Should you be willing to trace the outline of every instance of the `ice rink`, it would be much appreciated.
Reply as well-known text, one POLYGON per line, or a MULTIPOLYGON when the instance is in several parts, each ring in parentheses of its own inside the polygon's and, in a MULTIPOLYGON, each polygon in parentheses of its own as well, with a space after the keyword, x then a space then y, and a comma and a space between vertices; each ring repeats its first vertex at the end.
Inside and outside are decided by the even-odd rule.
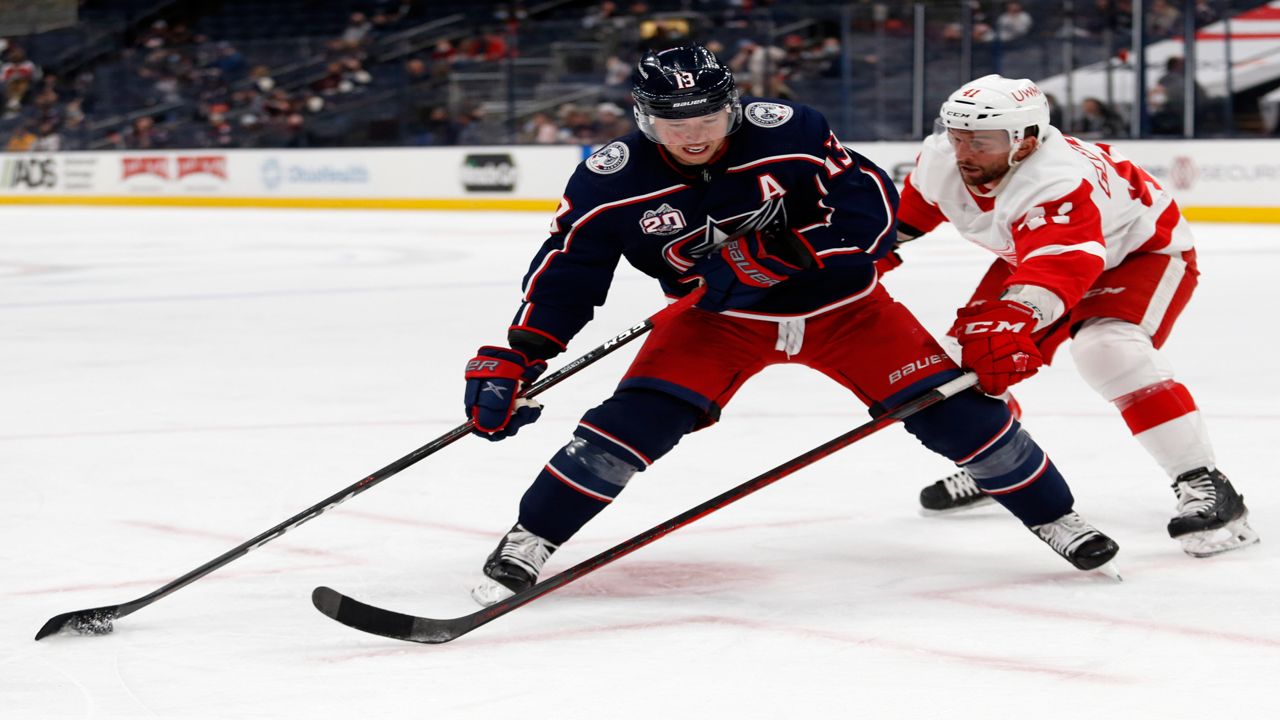
MULTIPOLYGON (((875 718, 1183 718, 1280 716, 1280 698, 1270 686, 1280 665, 1280 511, 1275 446, 1280 429, 1280 359, 1273 328, 1280 273, 1280 227, 1197 225, 1202 283, 1166 349, 1209 420, 1220 465, 1247 499, 1262 545, 1208 560, 1191 559, 1164 532, 1175 502, 1167 480, 1129 434, 1118 414, 1075 375, 1068 352, 1018 390, 1027 426, 1072 482, 1080 512, 1119 542, 1123 584, 1074 570, 997 506, 937 519, 918 515, 916 492, 951 469, 895 426, 445 646, 406 644, 353 631, 315 612, 308 596, 321 583, 380 606, 443 618, 475 610, 467 592, 485 556, 514 520, 518 498, 543 462, 563 444, 580 414, 608 395, 637 347, 627 347, 546 393, 543 419, 502 444, 467 438, 190 586, 118 622, 112 636, 31 638, 51 615, 139 598, 417 448, 461 422, 462 366, 480 344, 503 342, 528 260, 542 239, 550 215, 4 207, 0 213, 0 717, 9 718, 875 718)), ((546 573, 558 572, 867 420, 863 407, 834 384, 804 367, 773 367, 746 385, 715 427, 689 437, 551 560, 546 573)), ((941 232, 905 250, 906 264, 885 282, 934 332, 944 331, 989 257, 941 232)), ((589 350, 663 306, 657 285, 627 268, 619 272, 608 304, 552 368, 589 350)))

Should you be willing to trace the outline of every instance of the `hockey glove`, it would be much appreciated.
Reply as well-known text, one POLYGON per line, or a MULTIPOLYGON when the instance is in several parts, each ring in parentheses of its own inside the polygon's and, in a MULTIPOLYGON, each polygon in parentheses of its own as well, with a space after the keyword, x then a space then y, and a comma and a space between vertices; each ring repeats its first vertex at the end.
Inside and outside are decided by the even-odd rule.
POLYGON ((719 248, 695 263, 690 273, 702 277, 707 287, 706 295, 695 305, 701 309, 717 312, 728 309, 749 307, 759 301, 767 291, 802 270, 803 266, 784 259, 766 248, 766 233, 756 230, 744 236, 727 241, 719 248))
POLYGON ((548 368, 544 360, 531 361, 526 355, 518 351, 502 347, 486 346, 479 349, 476 357, 467 362, 465 375, 466 383, 464 403, 467 415, 474 423, 474 433, 492 441, 497 441, 516 434, 519 428, 538 419, 543 406, 535 400, 523 398, 519 395, 526 385, 530 384, 548 368))
POLYGON ((1012 385, 1035 374, 1045 361, 1032 337, 1036 324, 1034 312, 1025 305, 1010 300, 1000 300, 964 307, 959 310, 952 332, 961 346, 961 364, 978 375, 980 389, 990 395, 1001 395, 1012 385))

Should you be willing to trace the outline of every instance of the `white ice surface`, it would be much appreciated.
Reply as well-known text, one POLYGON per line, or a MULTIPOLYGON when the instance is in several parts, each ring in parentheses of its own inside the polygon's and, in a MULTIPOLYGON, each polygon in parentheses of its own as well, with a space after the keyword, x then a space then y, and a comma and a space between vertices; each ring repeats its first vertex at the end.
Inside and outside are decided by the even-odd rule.
MULTIPOLYGON (((310 589, 324 583, 378 605, 437 617, 472 612, 466 592, 484 557, 514 518, 518 497, 582 412, 607 396, 635 350, 628 347, 547 393, 543 420, 502 444, 465 439, 223 569, 119 621, 112 636, 31 638, 51 615, 139 598, 417 448, 461 421, 461 366, 479 344, 502 342, 526 264, 543 236, 545 215, 3 208, 0 222, 0 718, 829 718, 1277 718, 1280 696, 1270 685, 1280 667, 1280 494, 1275 484, 1280 366, 1274 328, 1280 248, 1276 227, 1198 225, 1203 283, 1166 349, 1210 422, 1221 465, 1247 498, 1262 545, 1209 560, 1189 559, 1164 532, 1174 502, 1167 482, 1112 410, 1076 377, 1068 354, 1018 390, 1028 425, 1073 483, 1079 511, 1119 541, 1123 584, 1074 571, 998 507, 940 519, 917 515, 916 492, 950 469, 897 427, 878 434, 446 646, 419 646, 357 633, 311 608, 310 589)), ((552 559, 547 571, 560 571, 866 420, 859 403, 811 370, 780 366, 749 382, 715 427, 688 438, 552 559)), ((953 237, 906 249, 907 265, 886 281, 931 329, 940 332, 988 260, 953 237)), ((662 306, 655 284, 625 268, 599 316, 552 366, 583 353, 662 306)))

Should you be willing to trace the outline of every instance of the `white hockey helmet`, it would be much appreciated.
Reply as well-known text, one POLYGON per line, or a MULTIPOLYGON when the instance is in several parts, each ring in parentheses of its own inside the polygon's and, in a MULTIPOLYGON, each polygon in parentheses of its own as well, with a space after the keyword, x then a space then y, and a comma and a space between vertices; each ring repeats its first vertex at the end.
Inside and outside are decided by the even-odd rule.
POLYGON ((1011 156, 1024 138, 1028 129, 1035 128, 1035 136, 1042 143, 1050 124, 1050 111, 1047 98, 1031 80, 1006 78, 995 73, 971 81, 954 92, 941 106, 939 120, 944 127, 962 130, 1007 130, 1012 147, 1011 156))

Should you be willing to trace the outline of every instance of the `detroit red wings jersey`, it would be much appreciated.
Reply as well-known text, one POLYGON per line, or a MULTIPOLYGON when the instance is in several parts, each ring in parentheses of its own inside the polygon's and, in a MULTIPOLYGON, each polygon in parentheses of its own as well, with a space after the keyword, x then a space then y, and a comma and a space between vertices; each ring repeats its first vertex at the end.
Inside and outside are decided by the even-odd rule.
POLYGON ((1068 308, 1076 304, 1104 270, 1114 268, 1135 252, 1177 255, 1192 248, 1193 238, 1173 198, 1141 168, 1121 156, 1108 145, 1090 143, 1062 134, 1051 126, 1042 146, 1012 171, 986 195, 965 186, 956 168, 954 153, 945 134, 928 138, 904 187, 898 221, 924 232, 950 220, 963 237, 992 251, 1016 268, 1004 285, 1034 285, 1053 291, 1068 308))

